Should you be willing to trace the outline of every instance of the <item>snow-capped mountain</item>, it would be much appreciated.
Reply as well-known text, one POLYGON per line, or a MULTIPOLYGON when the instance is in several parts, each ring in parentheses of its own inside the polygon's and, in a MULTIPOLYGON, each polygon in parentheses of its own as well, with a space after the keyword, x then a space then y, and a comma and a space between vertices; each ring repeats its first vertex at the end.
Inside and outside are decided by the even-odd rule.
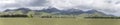
POLYGON ((38 11, 50 13, 55 12, 59 12, 61 11, 54 7, 49 7, 46 9, 40 10, 38 11))

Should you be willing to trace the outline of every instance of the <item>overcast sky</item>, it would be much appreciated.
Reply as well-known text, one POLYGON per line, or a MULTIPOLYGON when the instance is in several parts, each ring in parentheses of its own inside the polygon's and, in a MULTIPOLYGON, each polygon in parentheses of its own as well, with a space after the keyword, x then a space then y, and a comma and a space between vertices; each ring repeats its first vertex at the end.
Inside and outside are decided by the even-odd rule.
POLYGON ((28 7, 32 9, 35 7, 36 9, 40 7, 47 7, 47 6, 52 6, 52 7, 55 7, 59 9, 69 9, 69 8, 74 8, 74 9, 95 9, 95 10, 98 10, 108 14, 119 15, 120 16, 120 11, 119 10, 120 10, 120 0, 0 0, 0 10, 7 9, 7 8, 11 8, 11 9, 17 8, 17 7, 28 7), (37 7, 37 8, 36 7, 37 7))

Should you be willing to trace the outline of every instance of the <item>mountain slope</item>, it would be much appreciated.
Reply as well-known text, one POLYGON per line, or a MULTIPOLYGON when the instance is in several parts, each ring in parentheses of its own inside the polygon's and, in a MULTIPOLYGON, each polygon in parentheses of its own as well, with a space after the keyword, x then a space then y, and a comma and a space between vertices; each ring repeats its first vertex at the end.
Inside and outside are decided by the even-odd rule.
POLYGON ((3 12, 14 12, 19 11, 23 13, 27 13, 32 10, 28 8, 19 8, 17 9, 12 9, 14 10, 8 9, 7 9, 3 12))

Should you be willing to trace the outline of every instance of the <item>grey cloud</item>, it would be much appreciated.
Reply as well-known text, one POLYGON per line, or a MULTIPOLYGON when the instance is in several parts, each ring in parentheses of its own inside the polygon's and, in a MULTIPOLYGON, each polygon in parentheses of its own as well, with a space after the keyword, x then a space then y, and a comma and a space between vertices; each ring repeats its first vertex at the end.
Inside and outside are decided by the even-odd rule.
POLYGON ((45 0, 34 0, 34 1, 29 4, 29 5, 34 6, 44 6, 45 2, 46 3, 48 2, 45 0))
POLYGON ((1 8, 14 7, 28 7, 31 6, 29 7, 40 6, 46 6, 44 5, 48 2, 45 0, 16 0, 16 3, 10 4, 5 4, 4 6, 0 6, 1 8))

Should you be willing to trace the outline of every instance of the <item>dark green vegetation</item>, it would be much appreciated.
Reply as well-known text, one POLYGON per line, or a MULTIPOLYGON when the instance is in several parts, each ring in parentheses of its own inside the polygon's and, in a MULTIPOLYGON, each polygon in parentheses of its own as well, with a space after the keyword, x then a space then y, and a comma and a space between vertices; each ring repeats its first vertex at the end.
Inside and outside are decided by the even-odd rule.
POLYGON ((29 17, 27 15, 23 15, 18 14, 14 15, 0 15, 0 17, 29 17))
POLYGON ((120 17, 86 17, 84 18, 96 19, 120 19, 120 17))
MULTIPOLYGON (((24 13, 21 11, 15 11, 13 12, 2 12, 0 13, 0 17, 12 17, 10 18, 14 17, 12 18, 17 17, 30 18, 85 18, 83 17, 88 18, 105 18, 103 17, 108 18, 106 17, 111 18, 116 18, 110 15, 107 15, 99 13, 95 13, 91 14, 84 13, 77 15, 71 14, 69 15, 57 14, 44 12, 39 12, 29 11, 28 13, 24 13)), ((119 18, 118 16, 117 18, 119 18)))

